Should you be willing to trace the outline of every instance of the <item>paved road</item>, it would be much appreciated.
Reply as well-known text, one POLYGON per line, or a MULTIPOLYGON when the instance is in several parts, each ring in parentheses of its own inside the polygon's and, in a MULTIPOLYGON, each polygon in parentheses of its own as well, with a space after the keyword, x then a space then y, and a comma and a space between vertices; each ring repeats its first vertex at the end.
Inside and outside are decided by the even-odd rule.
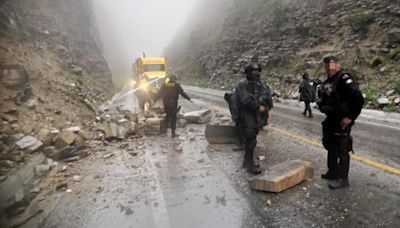
MULTIPOLYGON (((400 170, 400 120, 396 123, 392 123, 375 120, 371 120, 361 117, 353 129, 352 134, 355 141, 355 150, 357 154, 394 167, 400 170)), ((310 138, 316 141, 320 141, 321 137, 321 123, 324 119, 324 115, 320 114, 318 110, 313 110, 315 118, 311 119, 305 118, 301 115, 302 111, 302 107, 298 104, 282 104, 276 103, 272 113, 273 115, 272 125, 278 128, 290 131, 295 134, 310 138)), ((226 101, 222 98, 225 92, 208 89, 202 89, 188 86, 186 89, 191 95, 215 104, 226 106, 226 101)))
MULTIPOLYGON (((268 157, 266 161, 261 162, 262 168, 267 170, 269 166, 285 160, 301 158, 311 161, 315 167, 316 177, 280 194, 273 194, 253 191, 249 189, 247 179, 252 176, 241 169, 242 153, 231 151, 230 145, 208 145, 204 137, 204 125, 190 125, 178 131, 182 136, 174 140, 164 136, 138 138, 96 147, 91 156, 81 162, 73 164, 61 177, 50 178, 48 186, 42 194, 47 194, 45 198, 39 205, 45 212, 30 222, 25 227, 155 227, 276 227, 396 227, 400 222, 400 176, 361 162, 353 162, 351 169, 351 188, 331 192, 326 186, 327 183, 318 177, 325 169, 325 151, 311 142, 319 140, 318 120, 303 119, 295 108, 277 107, 274 111, 273 126, 299 136, 294 138, 281 132, 268 130, 260 133, 256 154, 268 157), (54 189, 54 182, 58 178, 67 179, 72 193, 48 191, 46 189, 54 189), (75 174, 84 177, 81 182, 70 181, 75 174), (112 158, 104 159, 103 155, 113 153, 112 158), (301 137, 308 139, 302 142, 301 137)), ((213 110, 213 120, 221 114, 229 116, 226 106, 222 101, 221 92, 204 93, 187 89, 190 94, 195 97, 194 104, 182 101, 183 111, 196 110, 208 107, 213 110)), ((127 96, 116 100, 112 107, 121 106, 130 110, 134 103, 133 96, 127 96)), ((362 147, 359 153, 375 159, 373 152, 362 147)), ((385 159, 395 165, 399 161, 385 154, 385 159)), ((396 153, 391 149, 387 150, 383 148, 386 153, 396 153)), ((391 128, 394 135, 399 133, 395 128, 391 128)), ((361 136, 363 131, 359 129, 357 135, 361 136)))

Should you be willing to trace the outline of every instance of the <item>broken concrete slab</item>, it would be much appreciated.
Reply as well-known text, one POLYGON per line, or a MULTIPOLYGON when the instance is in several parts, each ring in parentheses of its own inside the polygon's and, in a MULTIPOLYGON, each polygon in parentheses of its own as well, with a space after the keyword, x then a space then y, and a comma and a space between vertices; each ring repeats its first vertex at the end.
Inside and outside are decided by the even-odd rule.
POLYGON ((190 112, 184 113, 184 114, 183 118, 188 121, 188 123, 202 124, 210 122, 211 118, 211 110, 207 109, 206 110, 202 110, 190 112))
POLYGON ((252 178, 249 181, 251 189, 261 191, 273 192, 278 193, 288 189, 296 185, 309 178, 312 178, 314 174, 314 170, 311 163, 312 162, 300 160, 293 160, 291 161, 287 161, 271 166, 268 171, 262 174, 252 178))
POLYGON ((74 133, 69 131, 63 131, 58 134, 54 140, 54 145, 57 149, 61 149, 72 144, 78 136, 74 133))
POLYGON ((162 118, 148 118, 150 119, 146 119, 144 124, 143 131, 144 129, 144 134, 149 136, 153 135, 157 135, 161 134, 162 128, 164 123, 164 119, 162 118))
POLYGON ((233 126, 212 125, 211 125, 210 124, 206 126, 205 133, 206 140, 207 140, 209 144, 232 144, 238 142, 238 137, 236 128, 233 126))

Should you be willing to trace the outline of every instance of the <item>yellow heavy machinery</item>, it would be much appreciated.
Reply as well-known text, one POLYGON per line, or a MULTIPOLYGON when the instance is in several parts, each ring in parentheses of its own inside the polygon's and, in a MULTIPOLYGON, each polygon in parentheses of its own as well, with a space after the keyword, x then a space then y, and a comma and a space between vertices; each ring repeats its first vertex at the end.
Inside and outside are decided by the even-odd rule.
POLYGON ((143 56, 145 57, 137 58, 133 66, 134 81, 136 82, 136 90, 135 94, 138 99, 140 108, 146 112, 153 105, 154 101, 154 96, 158 93, 166 78, 169 72, 168 63, 167 58, 163 57, 147 57, 143 56))

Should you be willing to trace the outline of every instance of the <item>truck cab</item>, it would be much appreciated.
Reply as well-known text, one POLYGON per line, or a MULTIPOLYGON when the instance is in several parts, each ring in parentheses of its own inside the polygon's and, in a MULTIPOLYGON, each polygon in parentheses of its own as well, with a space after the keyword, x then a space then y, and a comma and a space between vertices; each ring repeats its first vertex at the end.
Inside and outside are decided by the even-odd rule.
POLYGON ((153 93, 158 91, 161 87, 164 82, 166 77, 168 74, 168 63, 167 58, 161 57, 153 57, 149 58, 144 57, 136 59, 134 66, 134 81, 138 81, 140 77, 147 77, 149 81, 148 86, 148 91, 153 93))
POLYGON ((168 74, 168 63, 167 58, 163 57, 143 57, 137 58, 133 66, 133 78, 136 83, 136 87, 139 88, 135 93, 135 94, 138 99, 141 109, 147 111, 146 105, 148 107, 153 106, 154 101, 154 97, 159 91, 162 85, 163 85, 168 74))

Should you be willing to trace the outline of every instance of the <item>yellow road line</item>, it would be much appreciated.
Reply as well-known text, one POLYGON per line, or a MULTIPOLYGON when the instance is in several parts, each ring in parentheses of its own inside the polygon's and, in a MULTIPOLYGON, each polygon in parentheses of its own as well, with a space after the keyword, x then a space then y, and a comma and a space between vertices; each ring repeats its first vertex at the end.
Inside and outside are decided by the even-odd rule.
MULTIPOLYGON (((351 154, 351 158, 379 169, 395 174, 400 175, 400 169, 381 163, 370 159, 359 155, 351 154)), ((315 146, 320 148, 324 148, 322 144, 321 143, 297 134, 288 131, 283 129, 277 128, 270 126, 268 126, 268 128, 281 134, 286 136, 315 146)))

